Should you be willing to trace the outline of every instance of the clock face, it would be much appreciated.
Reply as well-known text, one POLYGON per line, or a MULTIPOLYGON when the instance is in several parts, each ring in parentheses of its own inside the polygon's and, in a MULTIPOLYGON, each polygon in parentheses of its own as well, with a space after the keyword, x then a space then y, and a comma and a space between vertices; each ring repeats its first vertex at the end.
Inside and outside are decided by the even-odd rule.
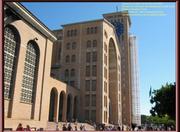
POLYGON ((117 35, 120 36, 122 33, 123 35, 124 29, 123 24, 119 22, 113 22, 112 24, 115 26, 117 35))

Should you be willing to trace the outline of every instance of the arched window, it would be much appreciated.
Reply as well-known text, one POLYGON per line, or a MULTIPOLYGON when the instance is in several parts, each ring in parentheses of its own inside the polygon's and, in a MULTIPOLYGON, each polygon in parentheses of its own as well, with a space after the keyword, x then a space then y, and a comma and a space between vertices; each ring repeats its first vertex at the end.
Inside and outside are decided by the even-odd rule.
POLYGON ((91 47, 91 41, 89 40, 88 39, 86 47, 89 48, 91 47))
POLYGON ((64 75, 66 80, 67 79, 69 78, 69 71, 70 70, 66 69, 64 75))
POLYGON ((76 42, 73 42, 72 45, 72 49, 76 49, 76 42))
POLYGON ((13 80, 16 73, 16 67, 18 55, 19 49, 19 41, 20 39, 17 31, 14 27, 10 26, 6 26, 4 30, 4 97, 7 99, 11 98, 12 91, 14 86, 14 80, 13 80))
POLYGON ((71 77, 74 77, 75 75, 75 69, 71 69, 71 77))
POLYGON ((36 84, 38 71, 39 61, 39 57, 40 55, 38 46, 35 41, 29 41, 27 45, 25 61, 23 77, 22 85, 21 98, 21 102, 29 103, 33 103, 34 101, 34 97, 36 88, 36 84))
POLYGON ((71 62, 75 62, 76 60, 76 56, 74 55, 72 55, 71 60, 71 62))
POLYGON ((66 63, 69 63, 70 59, 69 55, 67 55, 66 58, 65 62, 66 60, 66 63))
POLYGON ((97 40, 93 40, 93 47, 97 47, 97 40))

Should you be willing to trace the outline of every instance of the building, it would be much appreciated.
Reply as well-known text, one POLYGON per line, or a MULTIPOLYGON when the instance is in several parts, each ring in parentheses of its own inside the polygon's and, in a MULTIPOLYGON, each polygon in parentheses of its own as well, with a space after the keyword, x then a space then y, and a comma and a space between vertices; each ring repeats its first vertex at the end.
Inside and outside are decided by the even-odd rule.
POLYGON ((56 41, 56 38, 52 32, 41 22, 32 14, 24 7, 20 4, 15 2, 6 2, 4 5, 4 129, 11 129, 15 130, 19 123, 22 123, 24 128, 27 125, 38 128, 48 128, 49 122, 66 121, 68 116, 69 118, 78 117, 78 112, 79 90, 67 85, 66 84, 51 77, 50 78, 53 42, 56 41))
POLYGON ((83 122, 88 121, 109 124, 131 125, 132 121, 132 79, 131 70, 132 66, 130 46, 129 28, 131 24, 130 19, 127 12, 121 12, 105 14, 103 19, 73 23, 64 25, 62 29, 52 31, 49 29, 21 4, 16 2, 6 2, 4 5, 4 88, 4 127, 14 130, 20 122, 24 125, 29 125, 32 127, 40 128, 41 127, 47 129, 52 123, 70 121, 76 119, 83 122))
POLYGON ((136 36, 130 35, 130 44, 131 60, 131 70, 132 84, 131 82, 132 86, 131 85, 132 89, 132 123, 137 124, 139 126, 141 125, 141 121, 140 108, 140 103, 139 92, 140 94, 139 87, 139 73, 138 69, 139 71, 138 64, 138 55, 136 40, 136 36))
POLYGON ((62 30, 55 30, 54 33, 57 37, 60 36, 53 49, 59 52, 53 52, 53 58, 58 58, 52 64, 52 73, 55 77, 73 87, 80 90, 80 104, 82 109, 80 110, 81 116, 80 121, 89 120, 94 122, 105 123, 105 124, 112 123, 121 124, 121 89, 120 82, 121 84, 120 75, 120 53, 119 48, 118 39, 115 32, 114 26, 104 19, 90 21, 81 22, 64 25, 62 30), (61 54, 59 51, 61 48, 61 54))
POLYGON ((111 23, 113 24, 116 30, 116 33, 118 37, 120 50, 121 56, 121 81, 122 99, 121 97, 122 103, 122 123, 130 126, 132 122, 131 116, 132 110, 132 97, 131 78, 131 61, 130 50, 129 33, 129 29, 131 25, 131 21, 127 11, 123 11, 121 12, 117 12, 105 14, 102 16, 106 19, 111 23))

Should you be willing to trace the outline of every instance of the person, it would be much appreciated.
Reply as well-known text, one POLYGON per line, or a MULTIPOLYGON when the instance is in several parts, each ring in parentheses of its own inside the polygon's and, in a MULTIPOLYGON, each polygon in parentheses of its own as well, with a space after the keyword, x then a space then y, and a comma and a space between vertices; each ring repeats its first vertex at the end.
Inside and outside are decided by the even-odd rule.
POLYGON ((16 131, 24 131, 24 128, 23 128, 21 123, 19 123, 17 128, 16 131))
POLYGON ((67 125, 63 124, 62 130, 65 131, 67 130, 66 126, 67 125))
POLYGON ((75 126, 75 131, 78 131, 76 124, 75 126))
POLYGON ((29 125, 27 125, 25 130, 27 131, 31 131, 31 129, 29 125))
POLYGON ((70 131, 72 130, 71 124, 70 122, 68 125, 68 129, 67 127, 68 131, 70 131))
POLYGON ((80 129, 82 132, 83 128, 83 125, 81 124, 80 129))

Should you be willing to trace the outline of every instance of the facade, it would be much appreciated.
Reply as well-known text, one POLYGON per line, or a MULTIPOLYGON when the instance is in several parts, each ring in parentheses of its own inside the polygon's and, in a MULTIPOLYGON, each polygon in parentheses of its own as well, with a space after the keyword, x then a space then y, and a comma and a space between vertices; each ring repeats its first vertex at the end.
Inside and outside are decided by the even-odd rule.
POLYGON ((132 110, 132 98, 131 79, 131 62, 129 37, 129 29, 131 25, 131 21, 127 11, 122 11, 124 12, 119 12, 104 14, 103 17, 113 24, 116 29, 116 33, 118 37, 120 50, 121 56, 121 81, 122 99, 121 97, 122 103, 122 123, 130 126, 132 122, 131 116, 132 110))
POLYGON ((132 86, 132 123, 137 124, 139 126, 141 125, 141 121, 140 108, 140 103, 139 92, 140 94, 139 87, 139 76, 138 72, 139 74, 138 67, 138 56, 136 40, 136 36, 130 35, 130 44, 131 60, 131 70, 132 84, 131 82, 132 86))
POLYGON ((41 128, 47 128, 49 122, 66 121, 68 116, 70 118, 77 117, 78 119, 78 112, 79 90, 69 86, 62 82, 50 77, 52 51, 53 43, 56 39, 52 32, 25 8, 21 4, 14 2, 10 2, 4 4, 4 129, 11 129, 15 130, 19 123, 23 123, 23 126, 29 125, 32 127, 41 128))
POLYGON ((131 61, 130 50, 129 27, 131 23, 127 12, 123 12, 104 14, 104 19, 74 23, 63 25, 63 29, 51 31, 40 21, 24 7, 20 4, 16 2, 6 2, 4 6, 4 127, 7 128, 15 129, 19 123, 33 127, 39 128, 41 127, 46 129, 51 123, 71 121, 75 119, 82 122, 89 121, 100 123, 110 124, 131 125, 132 121, 132 107, 134 108, 132 100, 132 80, 131 63, 136 64, 131 61))
POLYGON ((60 44, 61 46, 61 53, 56 53, 55 51, 53 58, 59 58, 59 60, 52 62, 52 73, 55 77, 73 87, 80 90, 80 104, 82 109, 80 110, 81 116, 80 121, 90 120, 94 122, 105 123, 105 124, 112 123, 121 124, 121 103, 120 68, 120 56, 118 40, 117 35, 116 37, 114 26, 105 19, 101 19, 99 20, 89 21, 70 24, 64 25, 62 30, 55 30, 54 32, 57 36, 63 36, 63 38, 60 37, 61 40, 55 41, 59 44, 54 45, 54 49, 58 51, 60 44), (58 69, 57 64, 60 64, 58 69), (63 35, 61 34, 63 29, 63 35))

